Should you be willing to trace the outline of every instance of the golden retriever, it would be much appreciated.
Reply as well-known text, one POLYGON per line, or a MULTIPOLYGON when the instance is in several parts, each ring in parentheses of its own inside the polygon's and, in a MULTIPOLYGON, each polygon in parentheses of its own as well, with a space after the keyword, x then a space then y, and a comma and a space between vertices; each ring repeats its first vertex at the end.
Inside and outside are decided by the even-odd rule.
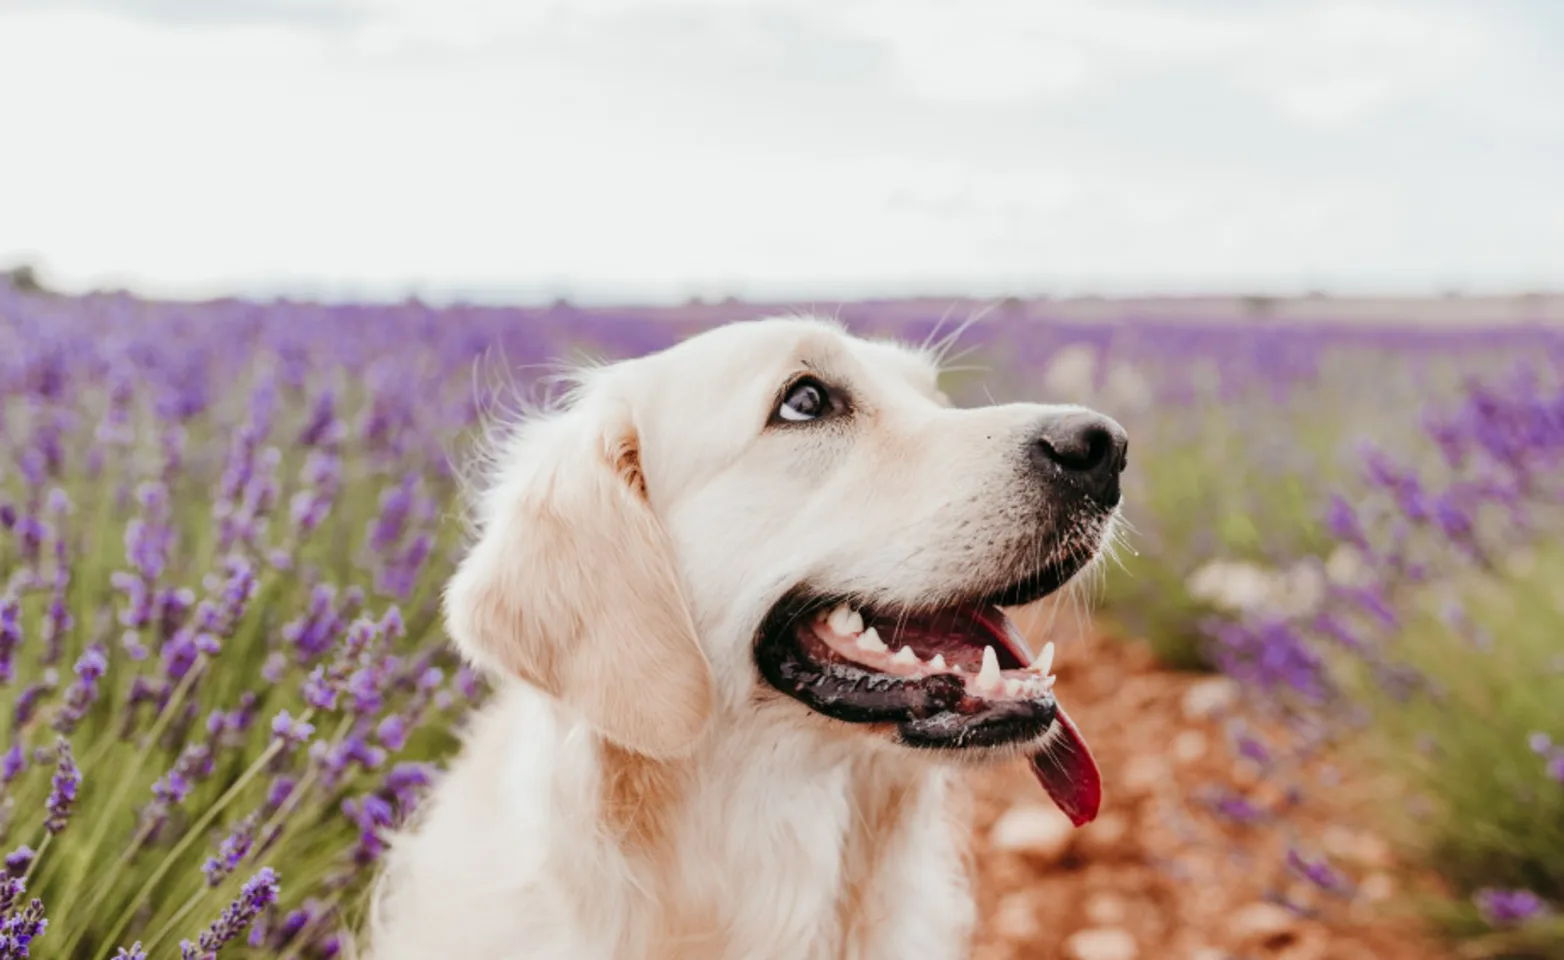
POLYGON ((1096 815, 1101 784, 1083 740, 1052 696, 1051 643, 1035 658, 1000 607, 1025 604, 1056 590, 1098 555, 1116 520, 1127 439, 1117 422, 1080 407, 1015 404, 955 409, 940 391, 933 351, 856 338, 824 319, 778 318, 719 326, 660 353, 583 372, 563 409, 519 423, 497 452, 478 504, 479 535, 444 594, 449 632, 463 654, 494 678, 496 693, 476 716, 463 750, 409 829, 395 840, 369 922, 374 960, 445 957, 455 960, 942 960, 967 956, 974 920, 959 782, 960 762, 1027 755, 1042 786, 1078 825, 1096 815))

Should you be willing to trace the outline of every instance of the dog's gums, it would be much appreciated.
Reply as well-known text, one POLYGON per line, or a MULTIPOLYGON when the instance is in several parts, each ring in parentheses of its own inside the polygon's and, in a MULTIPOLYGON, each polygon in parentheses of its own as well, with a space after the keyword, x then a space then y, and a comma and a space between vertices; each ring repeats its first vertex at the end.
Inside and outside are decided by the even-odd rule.
MULTIPOLYGON (((990 600, 956 604, 925 612, 856 606, 844 601, 810 600, 797 593, 776 607, 762 630, 755 657, 769 685, 826 716, 849 723, 893 725, 897 741, 911 747, 944 750, 1015 747, 1029 751, 1033 773, 1058 806, 1079 826, 1095 818, 1101 799, 1100 777, 1087 745, 1054 697, 1053 644, 1048 642, 1035 658, 1009 618, 990 600)), ((1030 589, 1051 590, 1057 583, 1030 589)))

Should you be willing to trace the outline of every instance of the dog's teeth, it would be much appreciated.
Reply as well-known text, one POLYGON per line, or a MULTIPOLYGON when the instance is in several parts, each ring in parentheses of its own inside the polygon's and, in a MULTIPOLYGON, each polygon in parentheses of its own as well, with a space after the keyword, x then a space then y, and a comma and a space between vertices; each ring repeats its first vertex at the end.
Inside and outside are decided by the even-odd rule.
POLYGON ((1010 698, 1018 698, 1023 688, 1023 683, 1020 679, 1009 678, 1005 680, 1005 695, 1010 698))
POLYGON ((999 686, 1002 678, 996 652, 992 646, 985 646, 980 670, 977 679, 979 688, 985 690, 992 690, 999 686))
POLYGON ((832 610, 827 620, 830 629, 839 636, 854 636, 863 632, 864 626, 861 614, 854 610, 846 604, 841 604, 832 610))
POLYGON ((906 666, 915 664, 920 662, 920 659, 910 646, 904 646, 895 653, 891 658, 891 662, 900 665, 906 666))
POLYGON ((928 662, 929 666, 936 671, 946 671, 948 668, 945 660, 942 654, 936 653, 928 662))
POLYGON ((1044 677, 1050 676, 1056 650, 1054 642, 1050 641, 1045 644, 1037 657, 1028 668, 1029 671, 1044 677))
POLYGON ((874 653, 883 653, 888 649, 886 644, 881 640, 875 628, 871 627, 858 635, 855 642, 856 646, 863 651, 874 653))

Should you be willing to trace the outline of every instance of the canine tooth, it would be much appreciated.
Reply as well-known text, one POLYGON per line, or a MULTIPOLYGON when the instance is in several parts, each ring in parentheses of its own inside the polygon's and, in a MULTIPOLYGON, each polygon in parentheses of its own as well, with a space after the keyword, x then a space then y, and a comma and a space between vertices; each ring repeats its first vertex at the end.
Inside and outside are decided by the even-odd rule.
POLYGON ((858 635, 855 642, 858 648, 867 652, 882 653, 888 649, 886 644, 881 640, 875 628, 871 627, 858 635))
POLYGON ((940 671, 948 670, 946 662, 942 654, 936 653, 928 662, 929 666, 935 670, 940 671))
POLYGON ((891 662, 900 665, 911 665, 920 662, 920 659, 910 646, 904 646, 895 653, 891 658, 891 662))
POLYGON ((990 690, 999 685, 1002 678, 997 659, 997 654, 992 646, 985 646, 983 655, 982 664, 977 680, 980 689, 990 690))
POLYGON ((1033 663, 1027 668, 1032 672, 1045 677, 1051 675, 1051 670, 1054 660, 1056 651, 1054 642, 1047 641, 1033 663))
POLYGON ((833 632, 840 636, 849 636, 861 634, 864 627, 862 616, 846 604, 841 604, 831 611, 827 621, 829 626, 833 632))

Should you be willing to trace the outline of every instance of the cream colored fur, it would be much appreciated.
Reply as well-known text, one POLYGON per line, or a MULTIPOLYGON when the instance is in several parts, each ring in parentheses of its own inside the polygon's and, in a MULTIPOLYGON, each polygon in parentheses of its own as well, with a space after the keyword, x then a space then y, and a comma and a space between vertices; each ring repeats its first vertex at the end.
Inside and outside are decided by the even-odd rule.
POLYGON ((462 652, 492 675, 498 692, 477 714, 463 751, 390 855, 369 926, 374 960, 677 960, 953 960, 967 956, 974 923, 958 768, 814 714, 762 684, 751 654, 759 621, 785 592, 807 578, 905 603, 958 593, 1037 558, 1016 518, 1018 437, 1049 408, 1026 404, 955 410, 945 402, 928 352, 853 338, 823 320, 779 319, 719 327, 664 352, 588 372, 567 409, 520 424, 500 452, 479 502, 480 535, 445 594, 449 632, 462 652), (783 383, 803 369, 851 392, 854 415, 844 427, 767 429, 783 383))

